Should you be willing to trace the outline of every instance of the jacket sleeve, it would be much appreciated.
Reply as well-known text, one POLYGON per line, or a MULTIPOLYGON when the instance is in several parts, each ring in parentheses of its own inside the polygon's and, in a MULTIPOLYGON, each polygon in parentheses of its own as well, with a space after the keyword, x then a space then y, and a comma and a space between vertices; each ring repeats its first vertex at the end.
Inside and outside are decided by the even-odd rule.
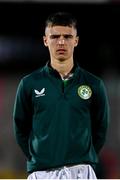
POLYGON ((31 118, 32 120, 31 106, 30 99, 27 93, 27 92, 24 87, 24 83, 22 79, 19 84, 17 89, 15 101, 14 105, 13 116, 13 124, 14 134, 17 142, 26 156, 28 160, 30 159, 29 146, 28 142, 31 129, 31 118))
POLYGON ((92 135, 93 143, 96 153, 99 153, 105 142, 106 138, 107 131, 109 123, 109 106, 108 97, 107 95, 105 86, 102 80, 101 80, 97 88, 96 87, 96 91, 92 106, 92 114, 91 112, 92 120, 92 135))

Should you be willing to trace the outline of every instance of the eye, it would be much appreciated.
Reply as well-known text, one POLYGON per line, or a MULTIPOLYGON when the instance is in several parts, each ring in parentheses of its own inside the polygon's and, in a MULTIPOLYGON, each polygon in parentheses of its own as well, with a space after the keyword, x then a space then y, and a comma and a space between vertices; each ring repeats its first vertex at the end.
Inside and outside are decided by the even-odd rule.
POLYGON ((64 38, 67 39, 72 39, 73 37, 73 35, 64 35, 64 38))
POLYGON ((61 36, 59 35, 51 35, 50 38, 53 39, 57 39, 61 36))

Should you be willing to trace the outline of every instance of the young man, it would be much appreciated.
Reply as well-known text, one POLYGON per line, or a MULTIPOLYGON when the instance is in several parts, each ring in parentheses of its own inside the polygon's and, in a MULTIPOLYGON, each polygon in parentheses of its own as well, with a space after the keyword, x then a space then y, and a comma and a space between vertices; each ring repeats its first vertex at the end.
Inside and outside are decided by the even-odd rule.
POLYGON ((17 91, 13 114, 14 120, 14 130, 16 139, 27 158, 27 170, 29 174, 28 179, 85 179, 92 179, 96 178, 94 170, 95 165, 98 163, 98 155, 105 141, 108 124, 109 106, 103 81, 99 78, 83 69, 76 64, 73 59, 74 49, 78 44, 79 39, 77 35, 77 23, 75 18, 70 13, 59 12, 49 16, 46 21, 45 34, 43 38, 45 46, 48 47, 50 55, 50 61, 43 67, 22 78, 17 91))

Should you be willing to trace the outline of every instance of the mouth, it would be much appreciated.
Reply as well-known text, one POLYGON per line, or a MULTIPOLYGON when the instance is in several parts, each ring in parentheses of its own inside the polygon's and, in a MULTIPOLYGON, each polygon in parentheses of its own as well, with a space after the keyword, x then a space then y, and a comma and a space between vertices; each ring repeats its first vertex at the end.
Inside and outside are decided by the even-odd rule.
POLYGON ((61 54, 65 53, 67 51, 64 49, 58 49, 57 52, 61 54))

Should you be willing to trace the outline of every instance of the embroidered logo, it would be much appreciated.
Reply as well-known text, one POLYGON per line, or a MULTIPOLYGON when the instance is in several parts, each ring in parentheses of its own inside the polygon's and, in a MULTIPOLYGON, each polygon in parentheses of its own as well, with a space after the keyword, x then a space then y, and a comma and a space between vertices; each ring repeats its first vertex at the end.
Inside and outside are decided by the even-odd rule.
POLYGON ((90 87, 86 85, 81 85, 78 89, 78 94, 82 99, 86 99, 85 100, 90 98, 92 94, 92 91, 90 87))
POLYGON ((34 91, 36 95, 35 97, 45 96, 45 88, 44 88, 40 91, 39 91, 35 89, 34 91))

